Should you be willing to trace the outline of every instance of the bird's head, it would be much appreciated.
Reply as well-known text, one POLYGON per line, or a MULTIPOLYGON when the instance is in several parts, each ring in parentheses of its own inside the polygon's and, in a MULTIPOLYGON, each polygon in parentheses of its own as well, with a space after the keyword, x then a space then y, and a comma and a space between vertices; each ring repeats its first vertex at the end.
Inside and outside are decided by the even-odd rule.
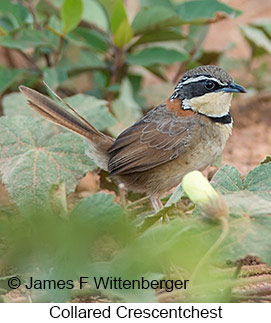
POLYGON ((181 100, 183 109, 190 109, 210 117, 221 117, 227 115, 229 112, 233 93, 245 93, 246 91, 243 87, 233 82, 232 78, 229 74, 219 67, 212 65, 207 65, 205 66, 200 66, 190 70, 185 73, 176 87, 173 94, 170 99, 173 100, 177 98, 181 100))

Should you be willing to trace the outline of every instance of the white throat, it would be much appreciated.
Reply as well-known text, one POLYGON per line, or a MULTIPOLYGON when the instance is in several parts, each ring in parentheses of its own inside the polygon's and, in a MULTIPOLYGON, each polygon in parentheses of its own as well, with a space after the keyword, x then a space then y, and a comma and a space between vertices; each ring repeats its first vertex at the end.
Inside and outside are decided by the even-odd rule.
POLYGON ((218 92, 214 92, 212 93, 208 93, 202 96, 189 99, 183 99, 182 104, 183 109, 190 109, 196 112, 198 112, 207 116, 214 117, 221 117, 227 115, 229 111, 231 105, 232 97, 232 93, 218 92))

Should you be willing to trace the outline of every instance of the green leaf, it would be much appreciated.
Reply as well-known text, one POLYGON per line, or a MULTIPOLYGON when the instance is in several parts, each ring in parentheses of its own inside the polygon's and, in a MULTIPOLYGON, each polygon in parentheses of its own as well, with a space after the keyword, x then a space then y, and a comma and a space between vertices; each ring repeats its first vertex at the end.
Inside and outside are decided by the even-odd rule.
POLYGON ((165 207, 169 207, 172 206, 172 205, 177 203, 184 195, 185 194, 181 184, 181 182, 176 188, 170 198, 167 202, 165 206, 165 207))
POLYGON ((71 216, 76 215, 74 216, 80 217, 80 221, 84 221, 86 225, 94 226, 99 227, 98 226, 106 228, 108 231, 108 227, 110 226, 123 217, 124 213, 123 208, 118 205, 113 201, 114 197, 111 195, 103 193, 96 193, 80 201, 76 206, 72 212, 71 216))
MULTIPOLYGON (((268 201, 262 198, 253 192, 245 191, 238 191, 231 194, 225 195, 224 197, 228 206, 230 211, 230 215, 236 217, 247 217, 251 218, 255 217, 270 216, 271 214, 271 200, 268 201)), ((259 218, 256 219, 259 220, 259 218)))
MULTIPOLYGON (((152 65, 145 67, 148 71, 152 73, 163 81, 167 82, 167 79, 164 66, 163 66, 160 64, 155 64, 153 65, 152 65)), ((144 92, 144 89, 143 90, 144 92)))
POLYGON ((90 122, 93 126, 99 130, 104 130, 115 125, 117 121, 108 110, 107 103, 106 101, 98 99, 92 96, 82 94, 78 94, 65 99, 65 101, 69 104, 81 115, 90 122))
POLYGON ((271 163, 266 163, 255 168, 248 173, 244 180, 244 189, 246 189, 257 194, 266 200, 271 201, 271 163))
POLYGON ((53 90, 57 89, 58 86, 68 79, 68 76, 65 70, 62 70, 62 69, 58 67, 54 68, 50 67, 46 67, 44 68, 43 69, 43 76, 44 80, 53 90))
POLYGON ((0 38, 0 44, 5 47, 18 49, 22 51, 24 51, 28 49, 43 46, 53 47, 57 45, 55 44, 51 44, 48 39, 48 31, 44 31, 42 32, 34 29, 28 28, 24 28, 16 33, 16 35, 10 34, 4 37, 0 38))
POLYGON ((175 62, 180 62, 185 61, 188 57, 188 55, 174 49, 169 49, 161 47, 155 47, 151 48, 147 48, 141 51, 134 54, 129 55, 127 58, 128 63, 131 64, 135 64, 144 66, 148 66, 156 64, 171 64, 175 62))
POLYGON ((67 39, 71 40, 71 41, 80 46, 86 46, 90 48, 100 52, 104 52, 108 50, 108 44, 105 38, 98 32, 94 30, 92 30, 88 28, 79 27, 67 35, 67 39))
POLYGON ((115 36, 123 21, 126 20, 128 24, 128 19, 126 11, 122 0, 116 0, 114 6, 112 10, 111 17, 111 26, 113 35, 115 36))
POLYGON ((270 163, 271 161, 271 156, 266 156, 266 158, 261 162, 261 166, 263 164, 270 163))
POLYGON ((242 27, 241 25, 241 30, 245 37, 254 47, 254 55, 261 54, 263 50, 265 52, 271 54, 271 41, 262 30, 259 29, 251 26, 243 25, 242 27))
POLYGON ((217 257, 225 259, 236 260, 244 257, 248 255, 257 255, 261 260, 267 262, 270 266, 271 260, 271 242, 269 238, 271 227, 271 218, 270 213, 271 207, 271 203, 250 192, 242 191, 244 192, 237 192, 224 196, 229 207, 232 218, 230 222, 230 233, 217 253, 217 257))
POLYGON ((219 191, 223 194, 228 194, 233 192, 242 190, 243 189, 243 185, 240 173, 239 172, 235 167, 229 165, 225 165, 219 169, 213 177, 211 183, 214 187, 215 189, 219 191))
POLYGON ((46 68, 43 70, 44 80, 54 91, 58 86, 59 84, 58 78, 58 75, 56 69, 54 68, 46 68))
POLYGON ((109 16, 111 15, 117 1, 118 0, 98 0, 98 1, 106 10, 109 16))
POLYGON ((70 31, 76 28, 76 27, 79 23, 80 22, 83 10, 83 5, 82 0, 65 0, 61 8, 61 18, 63 22, 63 33, 65 34, 70 31))
POLYGON ((49 192, 52 185, 63 181, 65 185, 67 193, 73 192, 80 178, 89 171, 95 168, 94 163, 86 156, 85 152, 87 145, 82 138, 72 133, 64 133, 56 134, 54 125, 37 119, 31 119, 21 116, 16 117, 4 117, 0 118, 0 171, 2 175, 2 179, 10 196, 17 205, 22 208, 39 207, 48 203, 49 192))
POLYGON ((63 71, 70 72, 74 70, 82 70, 90 68, 104 68, 107 66, 106 65, 102 58, 98 53, 94 53, 89 50, 84 49, 80 49, 72 47, 68 47, 65 52, 63 57, 61 59, 58 64, 58 68, 62 69, 63 71))
POLYGON ((11 0, 3 0, 5 1, 0 1, 0 15, 3 14, 3 16, 7 19, 9 19, 13 26, 13 30, 18 28, 24 23, 27 21, 30 22, 32 21, 32 18, 30 14, 27 10, 22 4, 10 1, 11 0))
POLYGON ((18 115, 24 116, 30 119, 35 118, 41 119, 40 115, 30 108, 23 94, 18 92, 14 92, 12 93, 4 96, 2 104, 3 104, 3 109, 4 115, 10 117, 14 117, 18 115))
POLYGON ((262 198, 269 201, 271 200, 271 163, 266 163, 257 167, 249 172, 246 177, 242 181, 240 174, 236 168, 232 166, 226 165, 219 169, 212 179, 211 183, 215 189, 219 190, 223 194, 227 194, 242 190, 248 192, 248 191, 252 192, 256 194, 262 198))
POLYGON ((118 28, 114 35, 114 41, 115 45, 121 48, 128 44, 133 37, 133 31, 128 21, 128 19, 124 19, 118 28))
POLYGON ((12 24, 10 20, 6 17, 1 17, 0 15, 0 30, 1 28, 0 36, 6 36, 7 34, 7 33, 11 32, 15 29, 12 24))
POLYGON ((22 69, 13 69, 2 67, 0 67, 0 94, 2 93, 19 79, 22 75, 26 73, 26 71, 22 69))
POLYGON ((169 0, 140 0, 141 6, 144 7, 159 6, 163 6, 167 8, 171 8, 171 7, 173 8, 174 7, 171 1, 169 0))
POLYGON ((174 11, 168 8, 160 6, 153 6, 148 8, 143 8, 135 17, 132 23, 132 27, 135 33, 136 34, 140 34, 152 30, 164 29, 166 27, 175 26, 180 25, 180 19, 174 11))
POLYGON ((62 34, 63 26, 63 21, 59 20, 61 19, 55 15, 51 15, 50 17, 47 26, 45 27, 54 33, 54 34, 58 35, 57 37, 62 34))
POLYGON ((177 6, 177 12, 179 16, 183 22, 194 23, 204 23, 210 20, 215 19, 215 15, 217 12, 224 13, 232 17, 236 17, 240 15, 241 11, 232 8, 227 5, 216 0, 194 0, 192 1, 188 1, 184 2, 177 6))
POLYGON ((155 31, 150 31, 144 34, 136 41, 132 47, 143 44, 148 43, 165 41, 180 40, 184 39, 185 37, 181 34, 178 32, 171 30, 160 30, 159 32, 155 31))
POLYGON ((257 20, 253 22, 253 25, 258 28, 262 30, 270 37, 271 37, 271 23, 269 19, 260 19, 258 20, 257 18, 257 20))
POLYGON ((109 28, 109 24, 105 11, 102 7, 97 1, 93 0, 83 0, 83 10, 82 19, 91 23, 93 23, 100 28, 106 32, 109 28))
POLYGON ((118 135, 122 131, 137 121, 142 116, 141 109, 137 102, 135 101, 133 93, 132 87, 128 79, 126 79, 121 83, 120 93, 119 97, 115 100, 114 100, 112 105, 112 109, 118 121, 116 125, 110 128, 110 132, 115 135, 118 135))

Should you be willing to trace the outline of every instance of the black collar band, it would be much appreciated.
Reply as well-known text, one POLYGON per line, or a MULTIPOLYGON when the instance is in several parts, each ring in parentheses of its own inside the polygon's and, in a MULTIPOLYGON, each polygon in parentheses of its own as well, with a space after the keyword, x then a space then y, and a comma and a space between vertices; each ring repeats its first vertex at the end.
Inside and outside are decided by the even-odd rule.
POLYGON ((226 115, 219 117, 213 117, 205 115, 206 116, 213 122, 224 124, 228 124, 232 123, 232 118, 230 113, 229 111, 226 115))

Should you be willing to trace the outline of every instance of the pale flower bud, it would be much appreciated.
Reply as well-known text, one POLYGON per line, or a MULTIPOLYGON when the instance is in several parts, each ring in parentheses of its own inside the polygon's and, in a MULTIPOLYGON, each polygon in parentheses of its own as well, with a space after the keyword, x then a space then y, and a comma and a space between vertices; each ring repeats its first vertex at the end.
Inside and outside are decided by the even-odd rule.
POLYGON ((203 210, 209 217, 216 218, 223 217, 228 215, 228 208, 222 195, 215 191, 215 190, 211 185, 207 179, 203 176, 201 172, 197 171, 192 171, 183 177, 182 185, 183 189, 188 196, 191 201, 200 206, 203 210))

